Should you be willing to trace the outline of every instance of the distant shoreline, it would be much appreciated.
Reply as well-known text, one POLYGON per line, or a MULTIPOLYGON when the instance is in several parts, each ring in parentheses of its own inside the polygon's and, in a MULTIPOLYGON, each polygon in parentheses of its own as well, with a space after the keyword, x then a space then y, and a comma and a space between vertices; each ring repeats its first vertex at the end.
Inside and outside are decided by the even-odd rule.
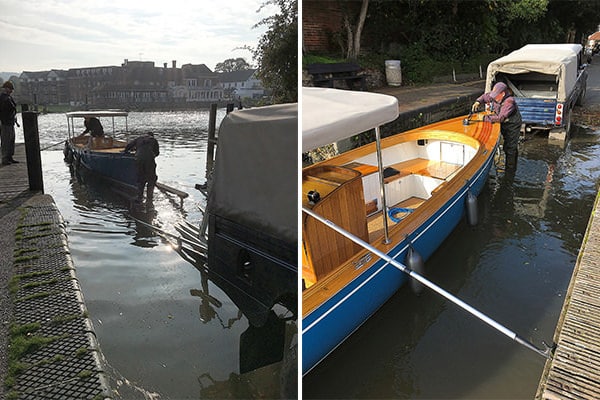
MULTIPOLYGON (((114 107, 104 106, 88 106, 54 105, 28 105, 30 111, 37 111, 41 113, 64 113, 74 111, 96 110, 109 109, 122 109, 131 112, 137 112, 154 111, 158 112, 181 111, 194 111, 209 110, 211 105, 216 103, 218 108, 226 108, 229 104, 233 104, 233 109, 240 109, 240 101, 227 101, 223 100, 215 102, 205 102, 160 104, 138 104, 127 106, 121 106, 115 105, 114 107)), ((241 104, 242 108, 246 108, 269 105, 270 103, 263 101, 243 101, 241 104)), ((21 110, 24 104, 20 104, 19 110, 21 110)))

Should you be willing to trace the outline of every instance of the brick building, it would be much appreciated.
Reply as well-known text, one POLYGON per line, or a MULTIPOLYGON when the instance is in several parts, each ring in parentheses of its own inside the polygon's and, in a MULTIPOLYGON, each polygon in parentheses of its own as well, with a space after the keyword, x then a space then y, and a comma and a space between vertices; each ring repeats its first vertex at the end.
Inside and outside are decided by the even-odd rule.
POLYGON ((361 1, 321 0, 303 0, 302 5, 302 46, 303 52, 318 54, 339 53, 342 48, 342 43, 345 43, 346 32, 344 26, 344 18, 345 14, 353 15, 357 14, 361 6, 361 1))
POLYGON ((20 75, 19 102, 43 105, 68 105, 76 107, 119 108, 139 108, 199 103, 212 103, 225 98, 223 85, 219 78, 220 74, 213 72, 204 64, 186 64, 178 69, 175 60, 170 67, 165 62, 161 68, 149 61, 130 61, 125 59, 121 66, 108 66, 32 72, 26 71, 20 75))

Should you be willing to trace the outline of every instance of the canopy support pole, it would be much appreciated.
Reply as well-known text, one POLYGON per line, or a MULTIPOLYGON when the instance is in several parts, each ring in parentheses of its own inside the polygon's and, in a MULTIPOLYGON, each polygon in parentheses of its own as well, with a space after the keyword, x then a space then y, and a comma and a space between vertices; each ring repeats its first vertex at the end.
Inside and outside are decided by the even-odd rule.
POLYGON ((382 153, 381 146, 381 141, 380 126, 375 127, 376 141, 376 148, 378 167, 380 187, 380 191, 382 202, 382 211, 383 221, 384 235, 384 239, 383 244, 390 244, 389 234, 386 196, 385 189, 385 185, 383 171, 382 153))

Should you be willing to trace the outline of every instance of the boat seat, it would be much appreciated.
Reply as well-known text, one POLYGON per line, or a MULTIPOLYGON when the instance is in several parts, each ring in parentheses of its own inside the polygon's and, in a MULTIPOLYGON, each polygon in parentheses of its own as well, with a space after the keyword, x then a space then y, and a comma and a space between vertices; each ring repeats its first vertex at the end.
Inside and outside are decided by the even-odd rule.
POLYGON ((435 178, 445 180, 462 167, 462 165, 455 164, 442 161, 436 161, 420 158, 413 159, 389 165, 389 167, 393 168, 399 171, 399 173, 384 179, 385 183, 388 183, 411 174, 416 174, 435 178))
MULTIPOLYGON (((385 177, 383 182, 388 183, 411 174, 418 174, 445 180, 462 167, 462 165, 441 161, 430 160, 422 158, 415 158, 388 165, 386 168, 390 168, 398 171, 398 173, 385 177)), ((345 167, 350 168, 361 173, 362 176, 369 175, 378 171, 378 167, 371 165, 357 162, 353 162, 345 165, 345 167)))

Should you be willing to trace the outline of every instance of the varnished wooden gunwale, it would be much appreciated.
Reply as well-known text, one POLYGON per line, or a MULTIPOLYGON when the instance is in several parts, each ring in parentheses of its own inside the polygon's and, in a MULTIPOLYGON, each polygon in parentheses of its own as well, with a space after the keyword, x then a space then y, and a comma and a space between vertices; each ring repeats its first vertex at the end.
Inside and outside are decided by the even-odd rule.
MULTIPOLYGON (((489 123, 473 123, 467 126, 462 124, 463 117, 453 119, 391 136, 382 140, 382 149, 402 143, 415 141, 420 139, 443 140, 467 145, 477 149, 471 161, 464 166, 435 192, 430 199, 421 204, 411 215, 400 222, 390 227, 389 234, 391 240, 389 244, 383 244, 383 235, 372 235, 369 239, 371 244, 386 254, 408 235, 417 229, 446 203, 449 199, 463 188, 466 181, 477 173, 488 160, 498 141, 499 128, 489 123)), ((303 292, 302 308, 303 316, 307 315, 354 279, 378 262, 376 257, 359 269, 355 269, 355 264, 369 252, 363 249, 328 275, 303 292)), ((375 152, 375 143, 370 144, 324 161, 315 165, 321 166, 328 165, 346 165, 359 158, 375 152)))

